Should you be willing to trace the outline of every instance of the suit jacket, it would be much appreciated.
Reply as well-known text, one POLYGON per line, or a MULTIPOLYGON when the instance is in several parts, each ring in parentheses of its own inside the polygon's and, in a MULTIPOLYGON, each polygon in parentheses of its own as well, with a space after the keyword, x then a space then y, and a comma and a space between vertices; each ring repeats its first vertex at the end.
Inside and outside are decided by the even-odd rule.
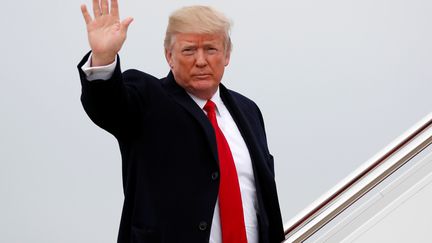
MULTIPOLYGON (((81 100, 84 108, 92 121, 115 136, 118 141, 122 158, 123 189, 125 197, 118 238, 118 242, 125 243, 134 242, 201 243, 208 242, 212 220, 218 194, 219 180, 216 174, 219 170, 215 134, 209 121, 205 114, 183 89, 176 82, 171 72, 166 78, 159 79, 137 70, 129 70, 123 73, 120 69, 120 58, 111 80, 97 80, 89 82, 81 69, 88 55, 78 64, 82 86, 81 100)), ((274 177, 273 158, 268 150, 262 116, 256 104, 247 98, 220 85, 220 95, 236 123, 247 145, 252 160, 256 184, 258 203, 258 216, 260 243, 282 242, 284 236, 274 177)))

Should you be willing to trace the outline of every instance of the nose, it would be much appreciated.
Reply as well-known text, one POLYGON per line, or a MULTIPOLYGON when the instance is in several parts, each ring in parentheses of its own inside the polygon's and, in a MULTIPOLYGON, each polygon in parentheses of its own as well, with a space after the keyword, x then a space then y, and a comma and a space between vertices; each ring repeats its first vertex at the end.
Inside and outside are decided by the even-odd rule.
POLYGON ((205 54, 203 50, 201 49, 199 49, 196 53, 196 60, 195 62, 196 66, 201 68, 206 66, 207 64, 207 59, 205 54))

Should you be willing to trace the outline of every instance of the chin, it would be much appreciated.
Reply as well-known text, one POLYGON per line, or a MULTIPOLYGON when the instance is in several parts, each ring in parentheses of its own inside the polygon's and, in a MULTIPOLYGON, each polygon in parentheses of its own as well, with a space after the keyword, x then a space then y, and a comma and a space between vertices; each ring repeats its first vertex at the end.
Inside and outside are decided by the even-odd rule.
POLYGON ((190 91, 192 91, 191 93, 199 98, 207 100, 211 98, 213 96, 217 89, 217 87, 211 86, 207 87, 205 87, 195 88, 190 91))
POLYGON ((218 83, 213 80, 198 80, 200 81, 196 81, 192 84, 192 88, 197 91, 207 92, 210 91, 216 91, 217 87, 218 87, 219 83, 218 83))

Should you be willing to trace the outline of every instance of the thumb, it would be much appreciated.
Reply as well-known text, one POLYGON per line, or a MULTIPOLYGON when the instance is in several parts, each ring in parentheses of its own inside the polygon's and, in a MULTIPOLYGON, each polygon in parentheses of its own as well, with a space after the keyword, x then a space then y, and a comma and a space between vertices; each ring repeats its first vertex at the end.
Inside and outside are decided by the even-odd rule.
POLYGON ((122 21, 121 24, 121 30, 125 33, 126 33, 130 24, 132 23, 133 19, 132 17, 128 17, 122 21))

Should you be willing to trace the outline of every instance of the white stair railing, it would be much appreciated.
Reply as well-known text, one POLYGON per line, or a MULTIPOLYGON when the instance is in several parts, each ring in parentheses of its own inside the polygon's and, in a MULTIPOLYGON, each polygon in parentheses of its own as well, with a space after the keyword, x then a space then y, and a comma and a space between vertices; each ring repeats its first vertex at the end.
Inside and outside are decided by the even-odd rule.
POLYGON ((432 113, 431 113, 373 157, 367 161, 350 175, 304 210, 294 218, 285 224, 285 242, 303 242, 309 238, 317 231, 324 226, 380 183, 386 178, 431 144, 432 144, 432 113))

